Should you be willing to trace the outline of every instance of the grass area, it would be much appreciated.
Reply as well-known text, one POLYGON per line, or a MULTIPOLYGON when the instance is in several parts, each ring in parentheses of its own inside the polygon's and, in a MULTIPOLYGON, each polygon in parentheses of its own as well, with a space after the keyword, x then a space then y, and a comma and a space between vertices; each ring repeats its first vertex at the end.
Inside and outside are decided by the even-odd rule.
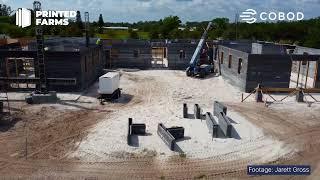
MULTIPOLYGON (((103 39, 130 39, 130 35, 128 31, 124 30, 110 30, 102 34, 97 33, 96 36, 103 39)), ((149 33, 147 32, 139 32, 141 31, 137 32, 139 37, 139 39, 149 39, 149 33)))
POLYGON ((148 32, 138 32, 138 34, 141 40, 142 39, 150 39, 149 34, 148 32))

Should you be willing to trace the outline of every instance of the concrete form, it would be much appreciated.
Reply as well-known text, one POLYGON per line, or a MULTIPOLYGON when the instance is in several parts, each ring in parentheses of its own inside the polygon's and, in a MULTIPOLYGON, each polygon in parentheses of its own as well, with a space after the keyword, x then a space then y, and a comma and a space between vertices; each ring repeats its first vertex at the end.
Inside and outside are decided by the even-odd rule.
POLYGON ((188 118, 188 108, 187 104, 184 103, 183 106, 183 118, 188 118))
POLYGON ((146 133, 146 125, 144 124, 133 124, 133 120, 134 119, 130 118, 128 120, 128 128, 127 139, 127 143, 128 145, 132 145, 133 143, 132 136, 135 135, 145 135, 146 133))
POLYGON ((184 128, 182 127, 178 127, 166 128, 161 122, 158 126, 157 133, 159 136, 170 149, 170 150, 175 151, 177 149, 176 140, 183 138, 184 138, 184 128))
POLYGON ((214 138, 218 137, 218 132, 219 126, 210 112, 207 112, 206 115, 206 123, 209 130, 209 132, 212 136, 214 138))
POLYGON ((232 125, 228 118, 227 117, 223 112, 220 112, 218 117, 219 121, 219 126, 225 136, 231 138, 232 136, 232 125))
POLYGON ((218 117, 220 113, 220 112, 224 112, 222 113, 227 114, 227 107, 221 103, 217 101, 215 101, 213 106, 213 110, 214 116, 218 117))
POLYGON ((199 105, 197 104, 195 104, 194 107, 194 118, 197 119, 201 119, 202 114, 201 110, 202 111, 199 105))

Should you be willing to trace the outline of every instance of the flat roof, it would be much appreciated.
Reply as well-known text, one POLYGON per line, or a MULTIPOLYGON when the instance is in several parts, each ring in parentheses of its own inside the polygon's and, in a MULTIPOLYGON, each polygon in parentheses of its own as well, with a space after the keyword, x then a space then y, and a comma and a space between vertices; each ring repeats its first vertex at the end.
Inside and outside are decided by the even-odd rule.
POLYGON ((119 72, 109 72, 105 74, 100 77, 101 78, 112 78, 119 75, 119 72))

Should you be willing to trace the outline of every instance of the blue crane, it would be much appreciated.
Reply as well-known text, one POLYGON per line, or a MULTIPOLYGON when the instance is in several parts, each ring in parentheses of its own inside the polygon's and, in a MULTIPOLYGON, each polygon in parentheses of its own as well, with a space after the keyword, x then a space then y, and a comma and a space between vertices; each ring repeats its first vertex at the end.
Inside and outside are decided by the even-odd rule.
POLYGON ((186 75, 189 76, 195 76, 199 75, 200 78, 203 78, 214 71, 214 67, 213 63, 201 62, 202 59, 206 59, 208 62, 208 48, 205 48, 204 46, 206 42, 208 32, 211 27, 212 23, 210 21, 202 36, 194 53, 190 61, 189 67, 186 70, 186 75))

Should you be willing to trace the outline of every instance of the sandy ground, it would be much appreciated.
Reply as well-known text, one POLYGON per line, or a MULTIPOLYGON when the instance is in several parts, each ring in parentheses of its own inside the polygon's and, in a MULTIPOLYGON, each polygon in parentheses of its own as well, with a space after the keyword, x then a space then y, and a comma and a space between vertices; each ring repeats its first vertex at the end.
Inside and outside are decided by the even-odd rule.
MULTIPOLYGON (((128 72, 122 71, 121 84, 123 91, 123 96, 117 101, 100 105, 97 99, 97 83, 81 94, 62 93, 58 95, 61 100, 56 104, 32 105, 26 105, 23 101, 25 93, 9 93, 10 102, 14 123, 0 127, 0 141, 2 145, 0 149, 0 173, 5 177, 25 178, 88 179, 178 179, 211 179, 219 177, 234 178, 248 178, 245 167, 249 164, 308 164, 312 165, 313 172, 309 179, 316 179, 320 177, 320 156, 318 152, 320 145, 320 104, 315 102, 308 104, 295 102, 293 97, 289 97, 282 102, 274 102, 267 107, 263 104, 255 103, 253 97, 248 98, 245 103, 240 103, 242 93, 236 88, 220 77, 209 77, 203 80, 186 77, 183 71, 150 70, 128 72), (218 138, 212 139, 209 134, 205 122, 200 120, 182 118, 182 103, 189 103, 189 113, 192 114, 193 104, 198 103, 206 111, 212 112, 213 103, 216 99, 228 105, 228 115, 233 121, 236 132, 232 138, 218 138), (182 157, 178 152, 171 152, 155 132, 159 121, 168 126, 184 126, 186 138, 177 143, 184 153, 182 157), (138 136, 136 146, 128 146, 126 142, 127 122, 129 117, 133 118, 134 123, 144 122, 147 126, 148 136, 138 136)), ((284 176, 286 177, 272 177, 272 179, 299 179, 299 177, 284 176)), ((281 99, 287 95, 275 94, 274 98, 281 99)), ((314 97, 320 99, 319 94, 314 97)), ((253 177, 264 179, 267 177, 253 177)))
POLYGON ((86 139, 81 142, 78 149, 73 155, 77 158, 89 161, 103 161, 112 158, 128 158, 138 156, 138 157, 148 155, 157 157, 161 159, 166 159, 179 154, 169 150, 169 149, 157 135, 157 127, 158 123, 163 123, 166 127, 177 126, 183 126, 185 129, 185 134, 186 138, 177 143, 188 158, 213 158, 222 156, 236 151, 241 156, 259 157, 266 152, 269 152, 269 157, 265 159, 273 160, 278 158, 278 156, 290 153, 290 149, 282 148, 282 143, 270 137, 266 137, 261 130, 249 122, 239 114, 231 111, 228 115, 234 120, 235 133, 234 138, 214 138, 213 140, 208 131, 205 121, 190 119, 183 119, 182 114, 182 106, 185 102, 189 104, 189 113, 193 115, 193 105, 198 102, 205 112, 212 112, 214 100, 237 101, 240 92, 234 91, 227 95, 224 90, 228 89, 233 90, 221 77, 209 78, 204 80, 194 79, 189 79, 190 83, 186 83, 186 78, 184 72, 167 71, 164 77, 164 71, 153 70, 155 71, 143 71, 132 73, 124 73, 121 80, 124 96, 133 96, 133 99, 138 99, 139 103, 133 104, 113 113, 96 126, 89 134, 86 139), (135 147, 128 146, 126 137, 127 131, 128 117, 132 117, 136 123, 146 123, 149 135, 136 137, 135 147), (250 154, 244 154, 243 151, 247 148, 256 149, 250 154), (262 144, 269 144, 271 145, 262 149, 258 148, 262 144), (212 89, 212 83, 217 87, 212 89))

